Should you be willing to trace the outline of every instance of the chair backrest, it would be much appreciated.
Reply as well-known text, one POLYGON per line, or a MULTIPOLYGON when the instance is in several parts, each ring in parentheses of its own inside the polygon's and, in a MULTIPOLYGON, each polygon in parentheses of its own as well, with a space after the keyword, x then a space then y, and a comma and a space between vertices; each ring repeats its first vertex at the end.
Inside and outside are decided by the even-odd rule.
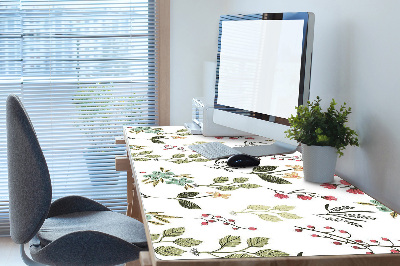
POLYGON ((9 95, 7 99, 6 110, 7 132, 8 181, 9 195, 10 233, 13 241, 18 244, 26 243, 35 236, 46 218, 51 204, 52 192, 50 176, 46 162, 35 132, 28 115, 20 99, 15 95, 9 95))

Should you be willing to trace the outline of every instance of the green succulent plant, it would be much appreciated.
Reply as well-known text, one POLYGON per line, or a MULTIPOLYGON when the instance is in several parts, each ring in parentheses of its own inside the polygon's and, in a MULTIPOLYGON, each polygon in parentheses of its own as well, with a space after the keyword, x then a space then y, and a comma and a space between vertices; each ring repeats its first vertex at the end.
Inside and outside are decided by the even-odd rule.
POLYGON ((320 104, 321 100, 318 96, 315 101, 312 102, 308 101, 308 106, 304 105, 296 107, 297 113, 296 117, 293 115, 288 119, 290 124, 290 130, 285 131, 286 137, 307 145, 322 146, 331 146, 336 148, 340 158, 343 154, 343 151, 347 145, 359 146, 357 135, 357 133, 345 125, 348 121, 348 116, 351 112, 351 108, 347 107, 345 102, 338 111, 335 107, 337 104, 333 98, 326 112, 322 111, 320 104))

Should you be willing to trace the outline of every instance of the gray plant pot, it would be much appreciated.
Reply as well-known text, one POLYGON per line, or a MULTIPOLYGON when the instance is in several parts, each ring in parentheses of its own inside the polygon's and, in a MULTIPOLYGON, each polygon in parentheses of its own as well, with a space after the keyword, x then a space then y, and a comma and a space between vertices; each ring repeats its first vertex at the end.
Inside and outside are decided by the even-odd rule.
POLYGON ((332 183, 334 179, 334 176, 337 158, 338 156, 336 148, 329 146, 310 146, 303 144, 302 145, 303 168, 304 174, 304 178, 306 181, 318 183, 332 183))

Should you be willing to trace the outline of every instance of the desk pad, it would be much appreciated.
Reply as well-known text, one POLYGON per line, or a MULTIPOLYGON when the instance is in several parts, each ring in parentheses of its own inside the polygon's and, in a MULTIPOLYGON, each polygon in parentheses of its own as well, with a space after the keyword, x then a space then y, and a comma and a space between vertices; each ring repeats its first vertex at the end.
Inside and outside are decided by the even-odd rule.
POLYGON ((397 213, 375 200, 353 185, 337 176, 332 184, 319 184, 307 182, 303 179, 301 152, 287 155, 261 157, 261 166, 245 168, 234 168, 226 166, 226 159, 209 160, 189 149, 189 145, 215 141, 219 141, 231 147, 239 146, 269 144, 271 140, 256 136, 238 137, 207 137, 189 134, 183 127, 125 127, 124 132, 129 147, 130 159, 134 164, 136 176, 156 257, 160 260, 299 256, 400 253, 400 219, 397 213))

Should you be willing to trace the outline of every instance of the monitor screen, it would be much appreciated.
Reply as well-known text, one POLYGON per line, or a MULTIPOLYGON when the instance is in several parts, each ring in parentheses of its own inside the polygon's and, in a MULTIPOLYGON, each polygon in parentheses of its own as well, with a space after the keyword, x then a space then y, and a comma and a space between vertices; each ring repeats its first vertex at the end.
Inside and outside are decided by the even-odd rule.
POLYGON ((271 138, 281 142, 296 144, 285 138, 284 132, 287 128, 290 115, 295 114, 297 106, 304 104, 308 101, 310 84, 314 15, 307 12, 289 13, 270 13, 247 15, 230 15, 221 17, 217 63, 217 71, 214 106, 214 122, 243 131, 271 138))
POLYGON ((247 21, 222 21, 221 51, 220 56, 220 69, 217 104, 239 108, 245 110, 287 118, 294 113, 298 103, 303 33, 303 20, 251 20, 247 21))

